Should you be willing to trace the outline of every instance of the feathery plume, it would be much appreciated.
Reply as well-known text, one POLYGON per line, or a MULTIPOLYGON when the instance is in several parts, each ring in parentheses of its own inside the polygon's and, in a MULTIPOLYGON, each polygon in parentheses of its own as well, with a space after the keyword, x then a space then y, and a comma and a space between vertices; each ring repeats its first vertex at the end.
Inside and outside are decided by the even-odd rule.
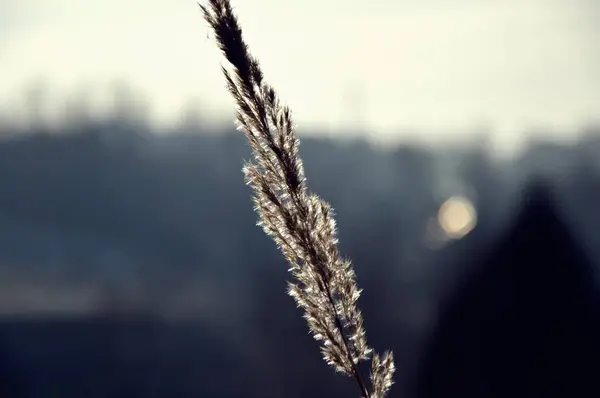
POLYGON ((321 350, 324 360, 336 370, 355 379, 364 398, 383 398, 392 384, 395 369, 391 352, 382 355, 374 354, 372 360, 370 393, 357 364, 369 358, 372 350, 367 344, 362 315, 356 305, 361 292, 356 283, 356 277, 350 261, 340 256, 333 210, 327 202, 308 191, 302 161, 299 155, 299 141, 296 135, 289 108, 282 104, 274 89, 265 81, 257 59, 251 55, 242 36, 242 32, 229 0, 208 0, 208 6, 199 4, 205 18, 214 32, 218 46, 231 66, 230 70, 222 66, 228 89, 237 104, 236 116, 241 130, 245 133, 252 149, 254 161, 246 162, 243 170, 246 182, 253 190, 254 208, 259 217, 258 225, 273 239, 290 265, 290 271, 296 282, 288 282, 288 293, 304 311, 304 317, 314 338, 321 343, 321 350))

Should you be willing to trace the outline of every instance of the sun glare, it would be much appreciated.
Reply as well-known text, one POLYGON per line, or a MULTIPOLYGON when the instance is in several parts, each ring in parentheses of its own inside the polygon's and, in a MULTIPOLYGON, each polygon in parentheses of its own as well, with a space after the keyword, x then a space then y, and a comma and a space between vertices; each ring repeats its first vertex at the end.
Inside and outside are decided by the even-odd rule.
POLYGON ((442 230, 449 238, 456 239, 464 237, 467 234, 475 227, 477 218, 476 211, 471 201, 464 197, 454 196, 445 201, 440 208, 438 212, 438 222, 442 230))

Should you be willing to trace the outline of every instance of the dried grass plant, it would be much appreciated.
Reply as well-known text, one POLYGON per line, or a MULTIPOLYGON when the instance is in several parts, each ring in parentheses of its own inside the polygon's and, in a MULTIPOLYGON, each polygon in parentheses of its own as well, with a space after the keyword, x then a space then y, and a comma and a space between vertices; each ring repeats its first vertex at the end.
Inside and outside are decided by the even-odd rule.
POLYGON ((327 202, 308 191, 302 161, 299 155, 299 140, 295 133, 290 109, 282 104, 274 89, 265 81, 257 59, 251 55, 242 36, 242 32, 229 0, 208 0, 207 6, 199 4, 205 19, 214 32, 217 44, 231 66, 222 68, 228 88, 237 106, 236 117, 252 148, 254 162, 246 162, 243 170, 247 184, 252 188, 255 210, 260 218, 258 224, 273 239, 290 265, 289 271, 295 279, 294 283, 288 282, 288 293, 304 311, 304 317, 314 338, 320 342, 323 359, 337 371, 354 378, 364 398, 383 398, 391 387, 395 369, 392 353, 372 354, 370 388, 361 374, 359 363, 368 359, 373 351, 367 344, 362 315, 356 304, 361 292, 357 287, 355 274, 350 261, 340 256, 333 210, 327 202))

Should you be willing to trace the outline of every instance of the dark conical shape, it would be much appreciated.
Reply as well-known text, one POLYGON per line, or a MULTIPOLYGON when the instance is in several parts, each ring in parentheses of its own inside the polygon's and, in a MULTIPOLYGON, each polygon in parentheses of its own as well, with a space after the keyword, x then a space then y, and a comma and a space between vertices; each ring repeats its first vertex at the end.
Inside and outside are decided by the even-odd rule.
POLYGON ((412 396, 419 398, 456 397, 464 398, 507 397, 600 397, 600 334, 599 303, 594 281, 593 268, 581 251, 558 216, 549 191, 544 184, 534 182, 526 192, 521 209, 508 233, 490 253, 489 257, 477 260, 472 272, 458 283, 454 291, 442 305, 437 324, 424 350, 412 396))

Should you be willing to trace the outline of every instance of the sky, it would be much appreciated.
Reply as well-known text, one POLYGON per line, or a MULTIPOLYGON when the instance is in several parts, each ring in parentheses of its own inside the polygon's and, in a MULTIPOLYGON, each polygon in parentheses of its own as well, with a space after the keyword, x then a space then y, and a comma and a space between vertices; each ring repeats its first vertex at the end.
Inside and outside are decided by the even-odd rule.
MULTIPOLYGON (((491 131, 493 144, 508 148, 521 144, 527 132, 544 131, 549 138, 570 139, 580 127, 600 121, 600 3, 596 0, 301 0, 232 0, 251 51, 259 58, 266 77, 292 109, 299 130, 317 128, 335 135, 344 130, 368 130, 368 137, 377 140, 422 140, 438 143, 451 138, 474 139, 480 131, 491 131)), ((19 95, 36 82, 45 82, 51 107, 75 92, 88 93, 100 103, 103 93, 116 80, 127 82, 147 100, 153 120, 162 123, 174 122, 186 104, 197 104, 199 117, 232 123, 234 109, 219 68, 223 62, 195 0, 0 0, 0 107, 14 116, 20 113, 23 101, 19 95)))

